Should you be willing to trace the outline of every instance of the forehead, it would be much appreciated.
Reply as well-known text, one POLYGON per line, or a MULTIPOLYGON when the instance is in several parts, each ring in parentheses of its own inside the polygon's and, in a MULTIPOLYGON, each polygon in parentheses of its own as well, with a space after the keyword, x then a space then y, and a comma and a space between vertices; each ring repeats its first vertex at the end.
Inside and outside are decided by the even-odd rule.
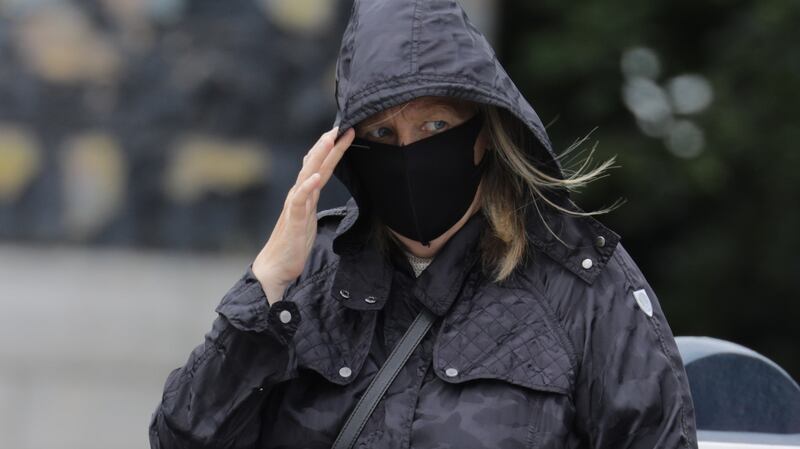
POLYGON ((361 124, 364 125, 387 119, 393 116, 411 118, 433 112, 441 112, 450 113, 456 116, 465 116, 476 107, 471 102, 453 97, 431 96, 425 96, 416 98, 407 102, 388 108, 365 119, 361 124))

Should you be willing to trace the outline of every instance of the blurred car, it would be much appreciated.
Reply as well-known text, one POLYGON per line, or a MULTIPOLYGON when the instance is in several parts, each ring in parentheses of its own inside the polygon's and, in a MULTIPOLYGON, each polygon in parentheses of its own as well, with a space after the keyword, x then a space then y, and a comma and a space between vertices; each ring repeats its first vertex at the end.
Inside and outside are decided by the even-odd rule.
POLYGON ((696 416, 699 449, 767 449, 800 448, 800 388, 795 380, 778 365, 766 357, 743 346, 727 341, 709 337, 694 337, 684 336, 675 338, 688 375, 696 416))

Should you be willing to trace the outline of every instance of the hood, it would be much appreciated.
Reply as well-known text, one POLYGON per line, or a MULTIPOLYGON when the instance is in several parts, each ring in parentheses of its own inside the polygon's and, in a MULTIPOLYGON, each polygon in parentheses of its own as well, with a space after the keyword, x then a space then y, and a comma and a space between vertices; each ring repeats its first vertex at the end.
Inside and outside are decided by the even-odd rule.
MULTIPOLYGON (((347 130, 371 115, 421 96, 450 96, 505 108, 528 129, 534 138, 527 140, 532 158, 542 163, 544 170, 553 176, 563 178, 562 171, 540 118, 504 70, 484 35, 473 25, 459 3, 453 0, 355 0, 344 32, 336 65, 336 80, 335 91, 337 110, 334 126, 339 126, 337 138, 347 130)), ((366 201, 361 201, 362 190, 345 153, 333 174, 348 188, 363 217, 368 214, 366 201)))

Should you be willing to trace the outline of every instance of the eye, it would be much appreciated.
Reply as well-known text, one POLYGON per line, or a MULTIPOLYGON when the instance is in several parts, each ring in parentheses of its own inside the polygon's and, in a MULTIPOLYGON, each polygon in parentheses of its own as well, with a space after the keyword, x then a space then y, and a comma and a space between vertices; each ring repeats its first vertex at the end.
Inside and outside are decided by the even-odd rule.
POLYGON ((446 121, 442 120, 437 120, 433 121, 429 121, 425 123, 424 128, 427 131, 433 132, 440 131, 446 127, 447 127, 448 123, 446 121))
POLYGON ((374 129, 367 132, 366 135, 374 139, 380 139, 385 137, 391 134, 391 130, 389 128, 385 127, 380 127, 375 129, 374 129))

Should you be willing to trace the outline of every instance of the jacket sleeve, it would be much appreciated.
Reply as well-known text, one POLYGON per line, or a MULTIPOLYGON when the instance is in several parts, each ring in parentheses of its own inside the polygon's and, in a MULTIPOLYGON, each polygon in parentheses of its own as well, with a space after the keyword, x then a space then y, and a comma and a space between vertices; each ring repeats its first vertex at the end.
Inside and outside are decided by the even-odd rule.
POLYGON ((251 263, 247 271, 225 295, 215 310, 218 314, 203 343, 194 348, 184 366, 173 370, 167 377, 161 400, 150 420, 149 437, 151 449, 203 448, 230 449, 253 448, 257 442, 260 427, 259 416, 271 387, 294 376, 294 352, 291 340, 300 322, 300 316, 296 304, 288 301, 278 301, 270 307, 260 284, 253 274, 251 263))
POLYGON ((591 447, 597 449, 610 449, 697 448, 694 409, 684 366, 672 333, 655 294, 630 256, 620 244, 603 272, 587 291, 586 306, 593 310, 586 322, 586 328, 575 394, 578 422, 583 429, 591 447))

